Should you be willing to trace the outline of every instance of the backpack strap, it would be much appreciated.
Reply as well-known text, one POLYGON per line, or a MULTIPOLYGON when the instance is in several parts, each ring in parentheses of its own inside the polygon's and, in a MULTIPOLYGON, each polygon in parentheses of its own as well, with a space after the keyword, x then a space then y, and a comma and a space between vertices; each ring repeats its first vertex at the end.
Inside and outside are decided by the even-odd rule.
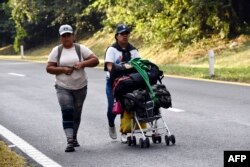
POLYGON ((78 43, 74 43, 75 48, 79 59, 79 61, 80 63, 82 58, 81 54, 80 45, 78 43))
POLYGON ((130 78, 131 77, 125 75, 123 76, 118 78, 117 77, 113 83, 113 89, 112 87, 113 91, 112 89, 113 93, 113 97, 115 95, 115 91, 117 87, 120 83, 121 81, 126 80, 130 78))
POLYGON ((61 54, 62 53, 63 45, 62 44, 58 46, 58 51, 57 62, 57 66, 59 66, 61 54))
MULTIPOLYGON (((79 63, 80 62, 82 58, 80 49, 80 45, 77 43, 72 44, 74 45, 75 49, 79 59, 79 63)), ((57 62, 57 66, 59 66, 61 54, 63 49, 63 45, 62 44, 58 46, 58 51, 57 62)))

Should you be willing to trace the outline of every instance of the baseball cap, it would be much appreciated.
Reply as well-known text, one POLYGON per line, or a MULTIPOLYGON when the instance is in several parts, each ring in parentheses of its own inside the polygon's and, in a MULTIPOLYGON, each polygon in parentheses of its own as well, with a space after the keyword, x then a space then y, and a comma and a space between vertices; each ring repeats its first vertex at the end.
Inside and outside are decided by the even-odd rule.
POLYGON ((129 32, 130 34, 130 28, 123 24, 120 24, 117 26, 116 33, 119 34, 123 32, 129 32))
POLYGON ((71 33, 72 34, 73 33, 73 29, 70 25, 66 24, 65 25, 61 25, 59 29, 59 34, 62 35, 66 33, 71 33))

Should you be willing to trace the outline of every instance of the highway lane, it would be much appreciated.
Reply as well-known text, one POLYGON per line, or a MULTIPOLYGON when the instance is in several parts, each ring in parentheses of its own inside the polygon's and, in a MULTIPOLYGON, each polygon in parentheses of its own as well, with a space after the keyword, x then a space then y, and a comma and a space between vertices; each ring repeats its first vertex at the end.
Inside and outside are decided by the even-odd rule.
MULTIPOLYGON (((166 147, 164 143, 158 144, 151 144, 150 149, 142 149, 138 147, 130 147, 120 143, 120 136, 116 141, 112 141, 108 136, 106 113, 105 80, 105 72, 100 69, 87 69, 89 78, 88 93, 84 106, 82 117, 82 122, 79 131, 79 140, 81 147, 77 148, 76 152, 68 154, 63 151, 66 143, 61 123, 61 115, 54 88, 54 77, 46 73, 45 68, 45 64, 36 63, 0 60, 0 85, 1 89, 0 94, 0 124, 16 134, 40 151, 64 167, 73 166, 80 167, 105 166, 144 166, 195 167, 203 167, 210 166, 214 167, 223 165, 223 150, 250 150, 250 115, 249 111, 250 107, 250 87, 219 83, 165 77, 163 81, 172 94, 174 108, 183 110, 185 112, 175 112, 162 109, 163 118, 167 123, 171 131, 176 137, 176 145, 172 146, 166 147)), ((117 131, 119 126, 119 118, 116 119, 117 131)))

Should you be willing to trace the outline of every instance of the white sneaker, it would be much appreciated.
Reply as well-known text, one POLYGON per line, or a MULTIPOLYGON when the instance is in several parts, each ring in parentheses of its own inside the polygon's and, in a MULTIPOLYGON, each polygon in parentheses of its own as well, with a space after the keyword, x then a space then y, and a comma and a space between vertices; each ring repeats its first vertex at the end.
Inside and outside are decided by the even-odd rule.
POLYGON ((123 143, 127 143, 127 135, 125 134, 121 134, 121 142, 123 143))
POLYGON ((109 127, 109 134, 110 138, 114 139, 118 139, 117 138, 116 128, 114 127, 109 127))

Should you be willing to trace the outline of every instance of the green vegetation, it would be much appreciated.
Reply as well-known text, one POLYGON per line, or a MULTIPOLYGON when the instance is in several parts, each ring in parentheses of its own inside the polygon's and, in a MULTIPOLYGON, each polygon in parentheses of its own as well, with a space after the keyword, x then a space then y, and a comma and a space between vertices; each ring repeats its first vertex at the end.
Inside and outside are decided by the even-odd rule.
MULTIPOLYGON (((250 76, 249 71, 250 73, 250 67, 245 67, 247 68, 216 68, 215 71, 215 76, 211 79, 226 81, 241 82, 250 83, 250 76)), ((196 78, 210 79, 208 68, 200 67, 195 67, 175 66, 166 66, 162 68, 161 68, 169 74, 181 76, 188 76, 196 78)))
POLYGON ((0 41, 0 47, 9 44, 14 44, 14 49, 18 52, 21 44, 28 48, 35 47, 48 42, 57 36, 58 28, 60 24, 67 23, 73 25, 76 34, 80 36, 87 31, 98 31, 103 30, 109 33, 118 23, 122 22, 131 26, 136 35, 135 37, 145 44, 149 44, 156 43, 166 48, 176 47, 181 51, 185 50, 190 44, 194 44, 204 39, 209 39, 214 36, 224 39, 228 39, 241 34, 245 34, 250 32, 250 13, 249 15, 250 3, 246 0, 222 0, 218 1, 212 0, 156 0, 138 0, 134 1, 128 0, 93 0, 89 1, 75 0, 68 0, 63 3, 58 0, 45 0, 41 1, 27 0, 3 0, 0 4, 0 13, 3 15, 0 24, 0 34, 3 40, 0 41))
MULTIPOLYGON (((240 36, 231 41, 215 38, 207 40, 204 40, 198 43, 189 46, 183 52, 179 52, 177 48, 171 48, 167 49, 162 47, 158 45, 145 45, 141 43, 132 36, 132 41, 139 49, 140 54, 143 58, 148 59, 158 64, 165 74, 182 76, 189 77, 227 81, 250 83, 250 36, 240 36), (208 54, 208 50, 212 48, 215 52, 215 76, 211 79, 209 75, 208 54), (231 45, 234 43, 235 46, 231 45)), ((108 46, 113 40, 113 34, 97 33, 94 37, 79 41, 89 47, 102 59, 105 51, 108 46)), ((99 66, 103 67, 102 62, 99 66)))
POLYGON ((11 151, 3 141, 0 141, 0 166, 3 167, 26 167, 28 166, 25 161, 25 159, 18 155, 13 151, 11 151))
MULTIPOLYGON (((229 47, 234 43, 232 41, 228 41, 219 39, 214 39, 209 41, 205 41, 205 40, 200 43, 195 45, 191 45, 183 52, 178 52, 178 48, 169 48, 171 49, 162 48, 157 45, 145 46, 134 38, 132 37, 132 41, 139 49, 140 54, 144 59, 148 59, 158 64, 165 74, 189 77, 218 80, 227 81, 239 82, 246 83, 250 83, 250 38, 247 36, 241 36, 234 39, 235 45, 237 45, 233 47, 229 47), (211 79, 209 75, 208 56, 208 52, 207 54, 209 48, 213 48, 215 52, 215 76, 211 79), (204 46, 202 49, 201 45, 204 46)), ((109 44, 113 42, 114 38, 114 34, 110 34, 98 32, 93 36, 79 40, 79 42, 91 48, 97 55, 100 58, 101 62, 99 66, 103 68, 103 63, 104 53, 109 44)), ((55 42, 50 44, 35 48, 26 52, 23 60, 45 62, 47 61, 47 57, 52 48, 59 43, 55 42)), ((16 55, 1 55, 0 59, 20 60, 21 57, 16 55)))

